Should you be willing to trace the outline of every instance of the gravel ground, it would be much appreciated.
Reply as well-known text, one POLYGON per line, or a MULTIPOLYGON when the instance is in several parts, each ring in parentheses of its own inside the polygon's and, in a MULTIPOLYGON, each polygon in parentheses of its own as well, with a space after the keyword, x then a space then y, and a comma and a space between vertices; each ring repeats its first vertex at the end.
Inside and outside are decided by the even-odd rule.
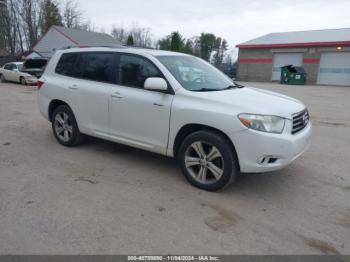
POLYGON ((35 88, 6 83, 0 86, 0 254, 166 254, 170 253, 193 254, 350 254, 350 87, 302 86, 283 86, 267 83, 248 83, 250 85, 280 92, 301 99, 310 109, 314 130, 311 148, 308 152, 286 169, 268 174, 242 176, 236 184, 221 193, 208 193, 195 189, 187 183, 173 160, 143 151, 95 139, 77 148, 64 148, 55 141, 48 122, 41 117, 37 109, 35 88))

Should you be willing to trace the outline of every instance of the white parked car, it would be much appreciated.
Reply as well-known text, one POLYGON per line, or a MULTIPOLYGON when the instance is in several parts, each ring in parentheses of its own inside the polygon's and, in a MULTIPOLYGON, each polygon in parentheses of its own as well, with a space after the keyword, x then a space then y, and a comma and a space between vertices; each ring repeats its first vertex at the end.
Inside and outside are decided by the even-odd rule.
POLYGON ((8 63, 4 65, 4 66, 0 68, 0 82, 8 81, 20 83, 24 85, 31 84, 36 84, 38 79, 34 76, 25 72, 22 72, 23 67, 23 63, 21 62, 11 62, 13 63, 8 63))
POLYGON ((214 67, 200 59, 189 55, 164 51, 122 48, 82 48, 57 51, 49 63, 43 76, 38 83, 39 92, 38 103, 42 115, 52 123, 53 132, 58 142, 65 146, 75 146, 82 142, 85 135, 93 136, 172 157, 176 157, 186 178, 195 186, 208 191, 218 190, 233 182, 239 173, 259 173, 282 169, 294 161, 307 149, 311 134, 311 125, 308 111, 304 104, 295 99, 276 93, 238 85, 214 67))

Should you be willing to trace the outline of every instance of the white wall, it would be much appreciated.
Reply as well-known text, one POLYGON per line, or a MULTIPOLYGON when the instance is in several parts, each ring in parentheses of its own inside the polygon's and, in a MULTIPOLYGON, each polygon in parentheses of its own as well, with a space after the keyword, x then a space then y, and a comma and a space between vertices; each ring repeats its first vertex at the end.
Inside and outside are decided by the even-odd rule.
POLYGON ((350 86, 350 52, 335 52, 331 53, 322 53, 321 58, 319 71, 318 78, 318 84, 329 85, 337 85, 350 86))
POLYGON ((43 37, 37 44, 33 49, 35 51, 41 54, 42 56, 47 57, 51 57, 53 54, 55 50, 63 48, 69 46, 75 46, 75 44, 55 29, 51 28, 43 37))

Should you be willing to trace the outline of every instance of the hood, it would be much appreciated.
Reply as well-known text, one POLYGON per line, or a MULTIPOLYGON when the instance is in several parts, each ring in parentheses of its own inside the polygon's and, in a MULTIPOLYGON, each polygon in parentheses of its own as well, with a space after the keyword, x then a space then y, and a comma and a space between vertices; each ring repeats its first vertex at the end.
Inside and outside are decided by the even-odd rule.
POLYGON ((213 92, 202 92, 200 93, 190 92, 195 94, 195 96, 208 100, 222 103, 231 107, 235 113, 245 113, 260 114, 280 116, 288 119, 292 119, 292 114, 300 112, 305 109, 305 105, 296 99, 277 93, 273 92, 250 87, 243 88, 240 88, 229 90, 213 92))

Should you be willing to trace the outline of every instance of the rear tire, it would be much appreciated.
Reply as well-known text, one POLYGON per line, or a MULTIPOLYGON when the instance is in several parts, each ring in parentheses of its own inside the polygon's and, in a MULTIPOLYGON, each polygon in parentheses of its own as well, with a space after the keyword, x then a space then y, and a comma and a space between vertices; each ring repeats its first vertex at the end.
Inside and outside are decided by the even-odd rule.
POLYGON ((226 187, 235 181, 236 178, 239 174, 239 166, 237 157, 235 152, 227 138, 218 132, 212 131, 198 131, 185 138, 180 147, 177 155, 182 171, 189 182, 196 187, 208 191, 217 191, 226 187))
POLYGON ((1 73, 0 76, 0 81, 1 83, 5 83, 6 82, 5 78, 1 73))
POLYGON ((85 140, 85 135, 81 134, 78 127, 75 116, 69 106, 65 105, 61 105, 56 108, 53 113, 52 118, 52 128, 54 135, 56 139, 61 145, 69 147, 73 147, 82 144, 85 140))

